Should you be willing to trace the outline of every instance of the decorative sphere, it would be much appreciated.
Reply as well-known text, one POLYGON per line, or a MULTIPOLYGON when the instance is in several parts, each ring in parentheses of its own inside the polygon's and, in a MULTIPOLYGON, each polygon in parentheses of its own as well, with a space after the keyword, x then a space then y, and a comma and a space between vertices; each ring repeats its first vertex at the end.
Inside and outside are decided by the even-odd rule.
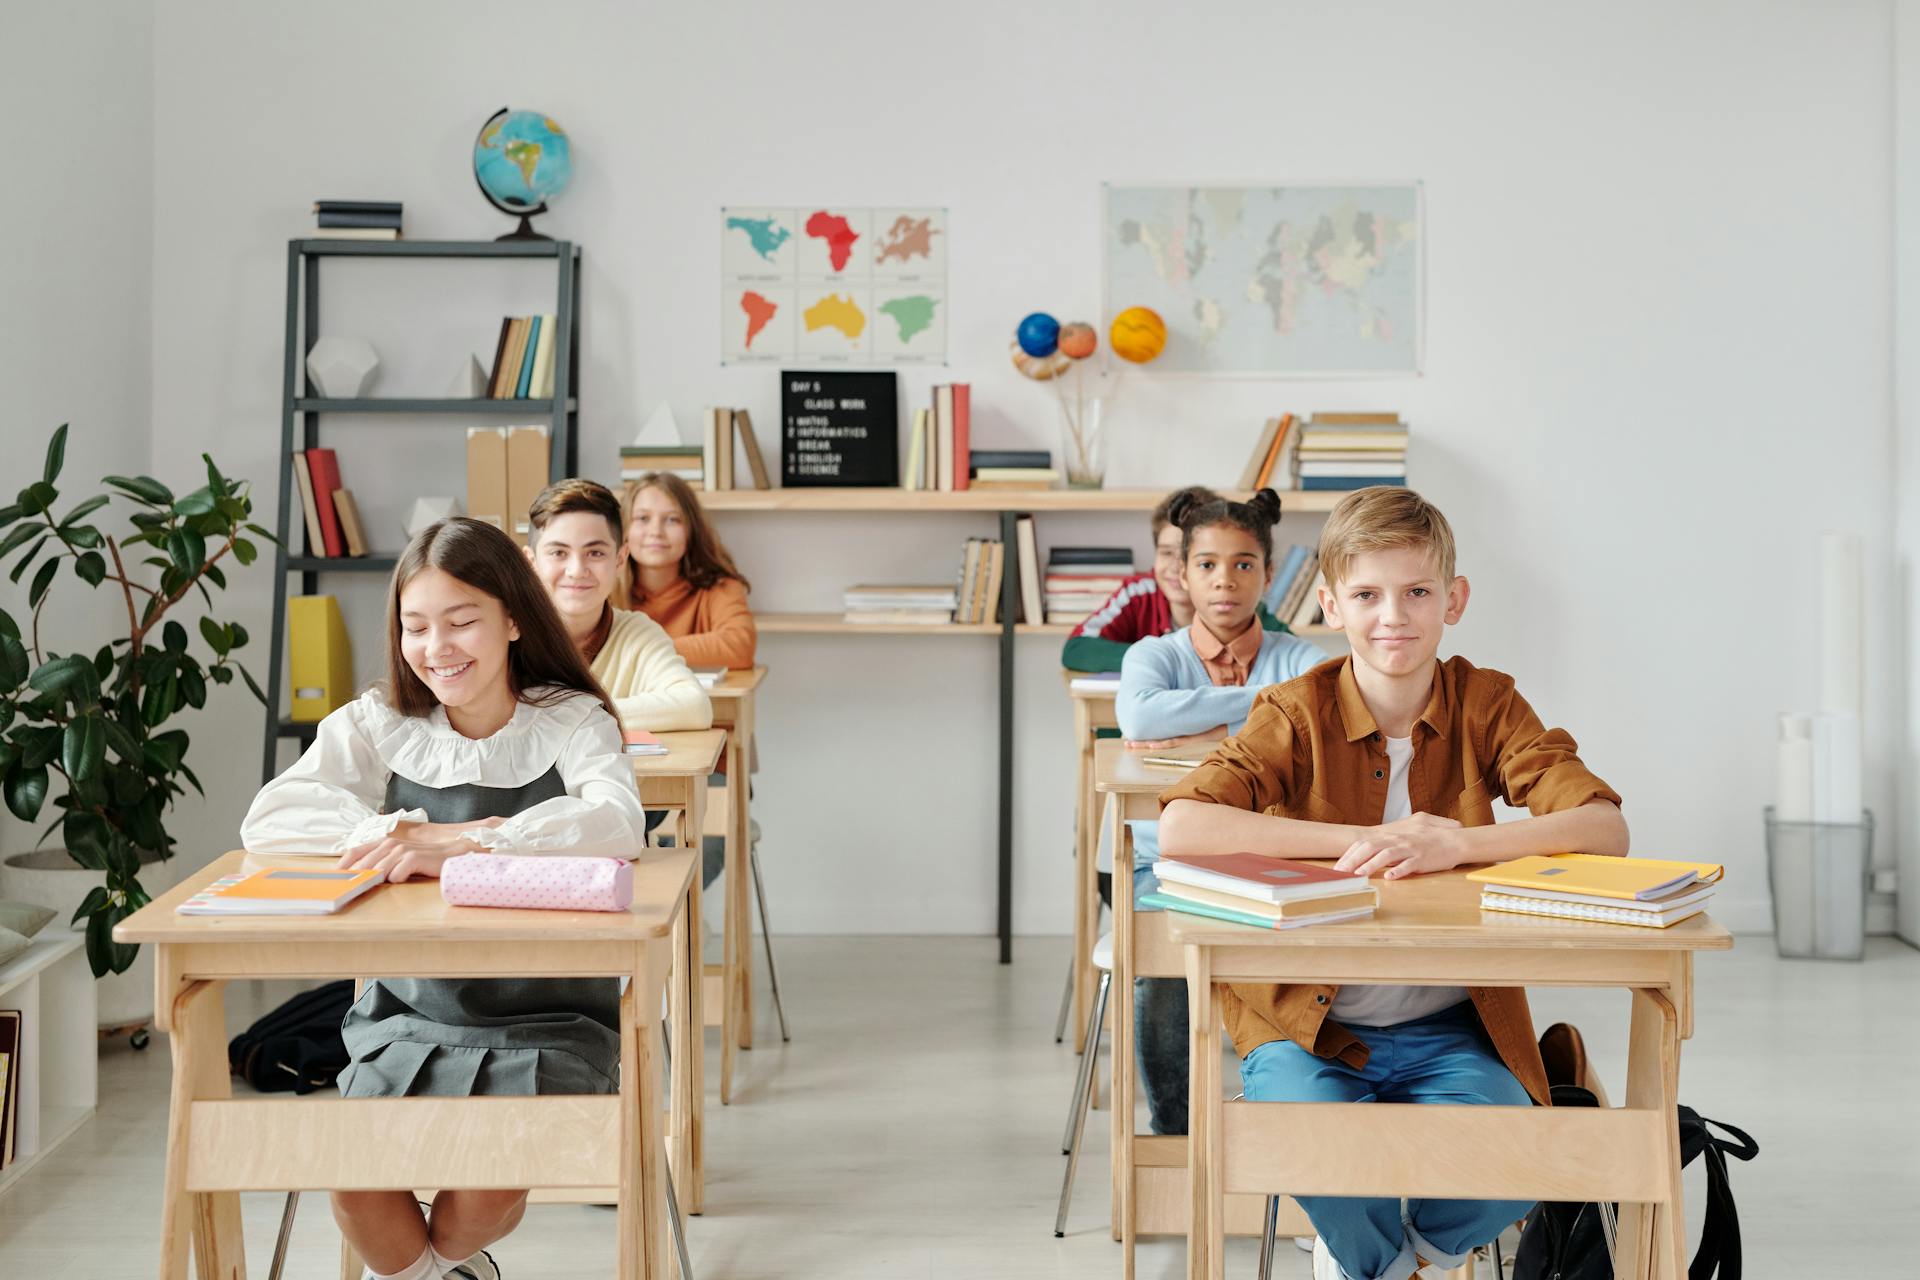
POLYGON ((1084 322, 1072 322, 1061 328, 1058 341, 1059 350, 1073 360, 1084 359, 1093 354, 1097 345, 1097 336, 1092 326, 1084 322))
POLYGON ((1017 340, 1009 344, 1010 355, 1013 365, 1022 375, 1037 381, 1051 380, 1072 366, 1072 361, 1057 350, 1046 356, 1033 356, 1024 351, 1017 340))
POLYGON ((1057 350, 1061 329, 1059 322, 1049 314, 1042 312, 1028 314, 1019 324, 1016 331, 1016 340, 1021 350, 1027 355, 1038 358, 1050 357, 1057 350))
POLYGON ((1167 340, 1166 326, 1160 316, 1150 308, 1137 306, 1128 308, 1115 317, 1110 329, 1110 345, 1115 354, 1133 363, 1144 364, 1154 359, 1164 351, 1167 340))
POLYGON ((547 201, 560 195, 571 182, 570 139, 559 124, 540 112, 502 109, 487 120, 478 134, 473 155, 474 176, 484 195, 495 207, 512 216, 532 215, 544 211, 547 201))

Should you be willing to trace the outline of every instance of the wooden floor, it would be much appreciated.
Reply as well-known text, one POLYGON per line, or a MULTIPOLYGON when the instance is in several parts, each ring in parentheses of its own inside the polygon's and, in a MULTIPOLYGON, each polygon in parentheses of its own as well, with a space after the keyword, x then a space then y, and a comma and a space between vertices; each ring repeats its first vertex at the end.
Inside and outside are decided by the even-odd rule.
MULTIPOLYGON (((925 1280, 1118 1276, 1119 1252, 1106 1233, 1106 1125, 1092 1122, 1067 1239, 1050 1233, 1063 1162, 1057 1146, 1075 1059, 1050 1037, 1067 954, 1065 939, 1020 939, 1015 966, 996 966, 990 939, 788 939, 780 943, 794 1042, 781 1048, 764 991, 756 1002, 761 1046, 742 1056, 736 1106, 709 1105, 709 1212, 690 1224, 691 1253, 699 1280, 799 1277, 925 1280)), ((1687 1104, 1750 1129, 1763 1148, 1758 1162, 1732 1168, 1752 1278, 1907 1274, 1914 1250, 1908 1223, 1920 1198, 1920 952, 1882 938, 1862 965, 1781 963, 1764 936, 1699 960, 1699 1028, 1684 1057, 1681 1096, 1687 1104)), ((154 1275, 168 1070, 165 1041, 138 1055, 119 1040, 103 1053, 98 1118, 0 1200, 0 1277, 37 1280, 121 1280, 154 1275)), ((538 1207, 495 1253, 508 1280, 610 1276, 614 1261, 612 1213, 587 1207, 538 1207)), ((1547 992, 1535 995, 1536 1020, 1577 1020, 1615 1090, 1623 1072, 1626 999, 1611 993, 1547 992)), ((311 1196, 298 1223, 289 1278, 332 1280, 337 1242, 323 1197, 311 1196)), ((281 1202, 255 1195, 245 1205, 251 1275, 264 1276, 281 1202)), ((1146 1241, 1140 1251, 1141 1276, 1171 1280, 1184 1270, 1180 1241, 1146 1241)), ((241 1024, 283 996, 285 988, 235 990, 229 1012, 241 1024)), ((1252 1243, 1233 1242, 1228 1274, 1252 1280, 1252 1243)), ((1306 1255, 1283 1249, 1276 1275, 1308 1276, 1306 1255)), ((1688 1169, 1689 1216, 1698 1222, 1701 1167, 1688 1169)))

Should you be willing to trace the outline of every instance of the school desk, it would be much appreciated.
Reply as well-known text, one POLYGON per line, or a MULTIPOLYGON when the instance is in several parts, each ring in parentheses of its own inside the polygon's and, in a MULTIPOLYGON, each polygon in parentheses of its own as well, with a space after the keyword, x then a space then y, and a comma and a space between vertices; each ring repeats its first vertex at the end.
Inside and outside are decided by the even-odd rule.
POLYGON ((1663 930, 1480 911, 1478 886, 1455 871, 1397 881, 1377 880, 1381 907, 1372 919, 1286 930, 1261 929, 1181 914, 1168 918, 1169 941, 1184 951, 1192 1040, 1188 1167, 1194 1229, 1188 1233, 1190 1280, 1219 1280, 1222 1274, 1224 1195, 1310 1194, 1620 1202, 1615 1275, 1623 1280, 1680 1280, 1684 1275, 1680 1156, 1675 1112, 1681 1042, 1693 1034, 1693 955, 1732 947, 1731 935, 1703 913, 1663 930), (1222 1078, 1216 982, 1376 983, 1487 986, 1612 986, 1628 988, 1632 1005, 1625 1105, 1609 1109, 1229 1102, 1222 1078))
POLYGON ((712 704, 714 726, 729 731, 725 755, 728 783, 725 831, 725 908, 723 917, 722 962, 707 973, 718 982, 718 990, 709 988, 705 994, 706 1026, 719 1025, 722 1045, 720 1096, 723 1105, 730 1104, 737 1049, 752 1048, 751 943, 748 902, 750 818, 749 799, 756 692, 768 674, 765 665, 745 670, 731 670, 707 691, 712 704))
POLYGON ((1101 729, 1118 729, 1115 708, 1118 686, 1099 690, 1075 690, 1072 682, 1090 674, 1062 669, 1062 679, 1073 705, 1077 766, 1075 840, 1072 1014, 1076 1053, 1084 1049, 1087 1012, 1097 983, 1091 952, 1098 939, 1101 908, 1097 876, 1099 801, 1093 787, 1095 746, 1101 729))
MULTIPOLYGON (((697 849, 655 850, 635 866, 633 907, 625 913, 528 911, 449 907, 433 879, 382 886, 331 917, 180 916, 175 905, 241 864, 242 852, 226 853, 117 926, 116 940, 155 948, 156 1023, 171 1036, 173 1070, 160 1239, 160 1280, 187 1280, 190 1241, 201 1276, 245 1277, 238 1192, 310 1189, 554 1187, 617 1204, 619 1280, 669 1280, 658 1050, 659 1010, 672 959, 670 939, 697 874, 697 849), (369 974, 424 977, 618 977, 630 980, 620 1000, 620 1092, 606 1096, 358 1098, 232 1098, 222 997, 227 981, 268 978, 352 978, 369 974)), ((676 1051, 695 1032, 676 1027, 676 1051)))

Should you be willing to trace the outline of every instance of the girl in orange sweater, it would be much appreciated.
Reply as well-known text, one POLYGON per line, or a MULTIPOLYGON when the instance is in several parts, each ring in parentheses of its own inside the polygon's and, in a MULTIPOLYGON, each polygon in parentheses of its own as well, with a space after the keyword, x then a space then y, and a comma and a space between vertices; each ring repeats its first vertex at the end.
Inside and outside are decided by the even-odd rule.
POLYGON ((625 502, 626 535, 614 599, 618 607, 646 613, 674 639, 675 647, 689 665, 744 669, 753 667, 757 633, 748 602, 749 585, 714 532, 692 489, 678 476, 655 472, 632 484, 625 502))

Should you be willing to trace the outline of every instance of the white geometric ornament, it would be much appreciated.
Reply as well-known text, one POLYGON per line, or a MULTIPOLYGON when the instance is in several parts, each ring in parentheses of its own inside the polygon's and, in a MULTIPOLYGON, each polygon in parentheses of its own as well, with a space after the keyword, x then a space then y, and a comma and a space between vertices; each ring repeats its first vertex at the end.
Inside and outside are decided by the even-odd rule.
POLYGON ((677 448, 684 443, 669 403, 663 401, 658 405, 637 434, 632 443, 632 447, 677 448))
POLYGON ((353 399, 361 397, 369 386, 380 363, 377 354, 369 343, 362 339, 328 336, 318 340, 306 357, 306 370, 324 399, 353 399))
POLYGON ((445 395, 449 399, 475 399, 484 397, 487 386, 487 378, 477 358, 471 355, 465 366, 448 385, 445 395))
POLYGON ((439 520, 461 514, 460 502, 454 497, 431 496, 416 498, 405 521, 404 534, 409 542, 422 531, 439 520))

